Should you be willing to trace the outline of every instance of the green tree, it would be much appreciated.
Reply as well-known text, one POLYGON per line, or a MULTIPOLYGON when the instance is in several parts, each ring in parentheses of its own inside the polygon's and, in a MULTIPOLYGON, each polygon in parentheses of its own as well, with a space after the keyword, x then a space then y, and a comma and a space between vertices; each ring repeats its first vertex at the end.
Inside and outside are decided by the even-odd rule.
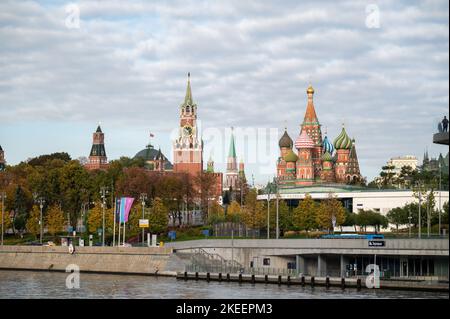
POLYGON ((28 232, 32 234, 37 238, 40 233, 40 224, 39 226, 40 218, 40 208, 36 205, 34 205, 32 211, 29 216, 26 223, 26 228, 28 232))
POLYGON ((58 233, 62 231, 65 223, 64 216, 62 212, 58 206, 54 205, 52 205, 48 210, 46 218, 46 223, 48 232, 53 236, 58 233))
POLYGON ((223 207, 216 202, 214 202, 210 204, 210 207, 208 217, 208 224, 211 225, 217 224, 225 221, 225 216, 223 207))
POLYGON ((149 224, 149 230, 151 233, 155 233, 159 234, 165 231, 168 227, 169 217, 169 213, 167 208, 161 199, 157 197, 153 201, 150 211, 149 224))
POLYGON ((243 211, 242 219, 244 223, 247 227, 251 229, 258 230, 264 227, 266 221, 266 217, 263 204, 259 201, 257 201, 257 193, 255 189, 251 189, 247 194, 245 201, 245 205, 243 211))
POLYGON ((304 199, 300 201, 298 206, 294 209, 293 216, 293 224, 297 229, 309 231, 315 229, 317 229, 318 225, 317 220, 317 204, 308 193, 304 199))
POLYGON ((407 211, 404 207, 397 207, 392 209, 387 213, 387 215, 388 221, 396 226, 396 230, 398 234, 398 231, 399 225, 404 225, 409 223, 408 215, 409 217, 409 215, 407 211))

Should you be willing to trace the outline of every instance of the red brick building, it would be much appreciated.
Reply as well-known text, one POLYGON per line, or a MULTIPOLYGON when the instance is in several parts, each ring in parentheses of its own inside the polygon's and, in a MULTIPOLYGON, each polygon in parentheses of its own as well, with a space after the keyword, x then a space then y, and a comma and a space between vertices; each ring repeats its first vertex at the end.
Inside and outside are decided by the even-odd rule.
POLYGON ((92 170, 99 169, 103 170, 108 168, 108 164, 107 159, 104 142, 104 134, 101 129, 100 125, 98 125, 96 132, 93 133, 93 141, 89 157, 88 162, 85 166, 87 169, 92 170))

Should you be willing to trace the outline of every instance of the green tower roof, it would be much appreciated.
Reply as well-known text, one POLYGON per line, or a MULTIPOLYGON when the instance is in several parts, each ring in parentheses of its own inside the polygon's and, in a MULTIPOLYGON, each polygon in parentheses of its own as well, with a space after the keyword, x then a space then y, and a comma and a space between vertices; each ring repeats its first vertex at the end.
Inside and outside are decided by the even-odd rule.
POLYGON ((352 145, 352 141, 346 132, 344 127, 343 125, 341 133, 339 135, 334 141, 334 145, 335 149, 351 149, 352 145))
POLYGON ((291 149, 286 155, 284 158, 285 161, 288 162, 296 162, 298 158, 298 157, 291 149))
POLYGON ((235 145, 234 135, 232 131, 231 136, 229 151, 228 157, 236 158, 236 154, 235 145))

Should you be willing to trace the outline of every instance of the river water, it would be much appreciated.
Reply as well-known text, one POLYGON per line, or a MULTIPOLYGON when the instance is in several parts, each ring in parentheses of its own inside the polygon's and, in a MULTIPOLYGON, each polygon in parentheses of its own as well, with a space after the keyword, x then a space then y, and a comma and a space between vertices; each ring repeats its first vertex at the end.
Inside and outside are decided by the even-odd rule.
POLYGON ((0 270, 0 298, 84 298, 164 298, 187 299, 198 298, 202 299, 211 298, 237 299, 260 298, 318 299, 325 298, 449 298, 449 294, 445 293, 363 289, 359 292, 354 288, 348 288, 344 290, 337 288, 289 286, 272 284, 228 283, 224 282, 186 281, 170 277, 161 277, 122 275, 92 274, 80 274, 80 289, 66 289, 66 278, 68 274, 57 272, 43 272, 0 270))

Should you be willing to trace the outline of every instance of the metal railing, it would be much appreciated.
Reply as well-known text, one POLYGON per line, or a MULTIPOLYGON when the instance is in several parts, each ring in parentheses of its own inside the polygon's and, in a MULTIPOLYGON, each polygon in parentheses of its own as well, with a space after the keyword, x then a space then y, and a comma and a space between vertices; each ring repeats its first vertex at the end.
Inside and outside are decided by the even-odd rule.
POLYGON ((222 257, 221 255, 213 253, 209 253, 201 248, 193 249, 193 253, 191 259, 192 263, 195 265, 201 266, 203 267, 216 266, 228 268, 233 268, 239 269, 243 266, 238 262, 234 260, 228 260, 222 257))
POLYGON ((205 266, 205 265, 192 264, 187 266, 186 264, 185 271, 190 272, 214 273, 231 274, 238 274, 261 275, 287 276, 296 277, 300 274, 294 269, 270 268, 271 267, 263 268, 257 268, 237 267, 217 266, 209 265, 205 266))

